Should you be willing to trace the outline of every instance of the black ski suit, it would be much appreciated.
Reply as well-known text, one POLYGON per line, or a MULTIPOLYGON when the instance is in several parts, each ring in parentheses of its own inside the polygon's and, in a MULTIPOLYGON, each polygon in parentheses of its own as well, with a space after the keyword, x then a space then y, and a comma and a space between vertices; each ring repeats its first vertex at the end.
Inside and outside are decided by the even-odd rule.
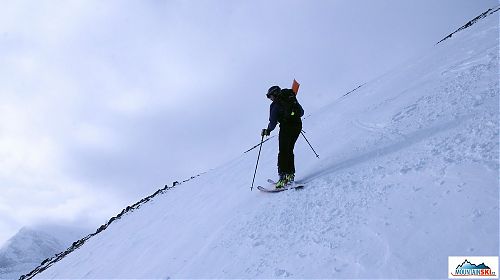
POLYGON ((299 103, 300 113, 292 118, 286 118, 284 105, 278 100, 274 100, 270 106, 270 116, 267 130, 270 132, 275 129, 278 122, 280 123, 279 142, 278 165, 278 171, 279 175, 290 174, 295 174, 294 156, 293 149, 302 129, 302 124, 301 117, 303 116, 304 112, 299 103))

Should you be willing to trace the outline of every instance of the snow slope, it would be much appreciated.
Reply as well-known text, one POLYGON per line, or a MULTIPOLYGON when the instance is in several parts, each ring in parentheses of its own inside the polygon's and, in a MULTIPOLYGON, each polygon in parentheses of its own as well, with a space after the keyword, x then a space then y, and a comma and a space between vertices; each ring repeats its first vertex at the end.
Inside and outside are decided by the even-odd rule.
MULTIPOLYGON (((296 147, 297 179, 307 186, 301 190, 271 194, 249 189, 257 155, 257 148, 220 167, 157 195, 139 208, 126 213, 80 247, 39 274, 35 278, 343 278, 447 278, 448 255, 499 255, 499 113, 498 54, 499 20, 496 12, 430 49, 427 53, 408 62, 307 117, 304 121, 306 135, 322 158, 316 159, 303 139, 299 139, 296 147)), ((263 184, 267 178, 276 178, 277 136, 266 142, 263 147, 256 182, 263 184)))

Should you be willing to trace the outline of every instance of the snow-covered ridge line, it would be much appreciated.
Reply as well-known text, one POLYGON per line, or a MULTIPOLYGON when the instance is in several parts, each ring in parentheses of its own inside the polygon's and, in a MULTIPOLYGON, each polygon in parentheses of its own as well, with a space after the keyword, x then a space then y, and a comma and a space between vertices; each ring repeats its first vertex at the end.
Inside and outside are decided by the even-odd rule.
POLYGON ((113 217, 106 223, 100 226, 95 232, 88 235, 77 241, 73 242, 69 248, 62 252, 55 255, 54 257, 45 259, 41 264, 29 273, 21 276, 20 280, 32 279, 36 275, 44 271, 50 267, 54 264, 62 259, 69 254, 81 247, 87 241, 91 238, 95 236, 108 228, 111 224, 117 220, 121 219, 124 215, 130 213, 139 208, 150 201, 158 195, 163 194, 167 191, 204 174, 205 173, 201 173, 188 179, 181 181, 183 182, 174 181, 171 187, 165 184, 165 187, 158 190, 152 194, 144 198, 132 205, 128 206, 122 210, 119 214, 113 217))
POLYGON ((367 84, 367 82, 366 82, 362 84, 350 91, 346 93, 342 96, 342 98, 345 97, 350 94, 354 92, 367 84))
POLYGON ((452 37, 453 35, 454 34, 468 28, 474 24, 479 20, 484 18, 497 12, 500 10, 500 5, 497 6, 489 9, 473 19, 468 22, 464 25, 447 36, 438 42, 437 41, 436 45, 452 37))

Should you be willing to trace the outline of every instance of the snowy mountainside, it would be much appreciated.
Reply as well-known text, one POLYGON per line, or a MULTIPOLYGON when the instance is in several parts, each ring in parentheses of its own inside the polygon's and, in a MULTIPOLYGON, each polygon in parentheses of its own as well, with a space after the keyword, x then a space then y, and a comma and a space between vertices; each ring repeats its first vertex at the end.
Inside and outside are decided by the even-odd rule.
MULTIPOLYGON (((365 278, 447 278, 448 256, 475 255, 499 255, 499 118, 498 43, 499 25, 498 14, 486 17, 430 49, 427 53, 368 83, 341 99, 333 102, 304 120, 306 135, 322 158, 315 157, 303 139, 298 140, 295 150, 297 180, 307 186, 301 190, 270 194, 248 190, 258 150, 249 152, 220 167, 154 196, 135 210, 127 212, 66 256, 27 277, 46 278, 365 278)), ((263 144, 256 182, 262 184, 269 178, 276 178, 277 136, 263 144)))

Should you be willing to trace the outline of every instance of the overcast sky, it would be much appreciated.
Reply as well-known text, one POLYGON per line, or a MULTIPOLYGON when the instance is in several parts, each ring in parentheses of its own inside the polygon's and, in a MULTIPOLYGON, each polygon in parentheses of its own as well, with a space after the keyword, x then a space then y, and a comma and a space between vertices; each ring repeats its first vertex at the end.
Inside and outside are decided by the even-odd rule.
MULTIPOLYGON (((250 1, 221 0, 207 1, 43 1, 3 0, 0 6, 0 245, 22 226, 40 223, 80 224, 95 228, 124 207, 168 184, 216 167, 237 156, 260 140, 260 130, 267 126, 269 103, 265 96, 268 87, 275 84, 288 88, 295 77, 302 84, 299 99, 307 113, 312 113, 325 102, 331 102, 346 92, 423 53, 441 39, 487 9, 498 4, 496 0, 410 0, 250 1)), ((247 176, 250 184, 253 170, 248 170, 247 176)))

